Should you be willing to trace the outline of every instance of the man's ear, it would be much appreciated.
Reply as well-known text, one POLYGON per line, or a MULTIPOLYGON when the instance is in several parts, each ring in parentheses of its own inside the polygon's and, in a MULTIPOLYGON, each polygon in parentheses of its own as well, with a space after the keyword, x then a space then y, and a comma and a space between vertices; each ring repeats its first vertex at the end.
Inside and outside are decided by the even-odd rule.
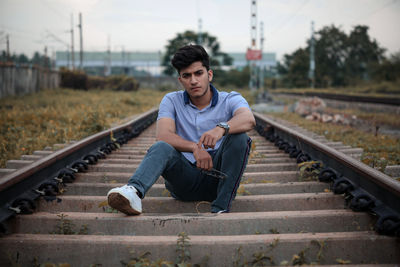
POLYGON ((213 72, 210 68, 210 70, 208 70, 208 76, 209 82, 211 82, 213 78, 213 72))

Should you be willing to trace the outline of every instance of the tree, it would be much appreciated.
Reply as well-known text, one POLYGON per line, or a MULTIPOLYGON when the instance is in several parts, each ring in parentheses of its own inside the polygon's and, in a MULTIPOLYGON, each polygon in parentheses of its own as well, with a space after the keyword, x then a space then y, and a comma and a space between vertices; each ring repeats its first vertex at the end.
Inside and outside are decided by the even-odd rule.
POLYGON ((33 56, 31 60, 32 64, 38 65, 42 65, 43 64, 43 60, 41 55, 39 54, 40 53, 36 51, 33 56))
POLYGON ((219 86, 232 86, 238 88, 243 88, 248 86, 250 77, 250 70, 249 66, 247 66, 240 70, 236 69, 235 68, 227 71, 221 70, 215 70, 214 73, 214 77, 216 77, 215 82, 219 86))
POLYGON ((348 39, 348 55, 345 62, 346 66, 346 73, 350 79, 367 80, 369 77, 370 71, 373 65, 379 64, 383 60, 383 56, 385 49, 379 47, 376 41, 374 40, 371 41, 368 32, 368 26, 362 26, 358 25, 360 26, 355 26, 348 39))
MULTIPOLYGON (((166 47, 166 51, 163 57, 162 64, 165 67, 164 74, 172 76, 175 72, 170 62, 175 52, 181 47, 185 45, 191 44, 195 44, 198 39, 198 34, 192 31, 186 31, 183 33, 178 33, 176 37, 168 41, 168 43, 166 47)), ((210 56, 210 64, 212 68, 218 69, 222 65, 231 65, 233 60, 229 55, 225 53, 220 51, 220 45, 216 37, 210 35, 205 31, 202 35, 203 44, 202 44, 210 56)))
POLYGON ((285 64, 287 69, 287 73, 284 80, 284 83, 296 87, 305 87, 309 85, 308 75, 309 63, 309 50, 299 48, 290 56, 285 56, 285 64))
POLYGON ((390 58, 386 59, 386 58, 382 60, 382 62, 378 64, 379 63, 372 64, 370 72, 372 78, 377 81, 389 81, 391 82, 400 81, 400 51, 390 56, 390 58))
POLYGON ((331 26, 326 26, 316 33, 315 52, 315 60, 316 64, 315 73, 315 79, 316 85, 321 87, 340 86, 344 86, 346 82, 345 63, 347 56, 347 35, 341 30, 333 25, 331 26))
POLYGON ((0 58, 0 62, 6 62, 7 60, 7 55, 5 50, 2 50, 1 53, 0 58))
MULTIPOLYGON (((315 82, 317 87, 345 86, 358 81, 368 79, 368 76, 382 76, 382 73, 377 66, 384 60, 383 54, 385 50, 379 46, 375 40, 371 40, 368 34, 368 26, 355 26, 349 35, 333 25, 324 27, 316 33, 315 40, 315 82)), ((309 86, 307 74, 309 67, 309 59, 310 41, 308 39, 306 49, 300 48, 293 53, 284 55, 284 63, 278 65, 279 72, 283 77, 283 81, 289 87, 293 86, 298 87, 309 86)), ((387 61, 387 68, 391 67, 387 61)))
POLYGON ((21 54, 17 56, 16 61, 17 63, 24 64, 28 64, 30 62, 28 57, 25 54, 21 54))

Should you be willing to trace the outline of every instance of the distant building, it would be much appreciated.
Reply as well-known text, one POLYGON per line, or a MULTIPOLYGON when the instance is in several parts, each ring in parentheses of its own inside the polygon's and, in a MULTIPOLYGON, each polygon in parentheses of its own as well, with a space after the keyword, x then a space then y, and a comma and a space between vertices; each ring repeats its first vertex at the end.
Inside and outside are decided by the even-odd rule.
MULTIPOLYGON (((162 75, 163 66, 161 66, 162 56, 161 52, 123 52, 84 52, 83 57, 83 67, 86 72, 90 74, 97 75, 122 74, 137 76, 158 76, 162 75)), ((63 67, 70 68, 72 65, 70 53, 66 51, 56 51, 56 67, 59 68, 63 67)), ((270 70, 276 67, 276 53, 263 53, 263 60, 257 63, 265 67, 263 69, 270 70)), ((236 68, 241 69, 248 64, 245 57, 245 53, 228 53, 233 59, 233 64, 227 68, 236 68)), ((74 57, 74 64, 75 68, 79 68, 79 52, 75 52, 74 57)))

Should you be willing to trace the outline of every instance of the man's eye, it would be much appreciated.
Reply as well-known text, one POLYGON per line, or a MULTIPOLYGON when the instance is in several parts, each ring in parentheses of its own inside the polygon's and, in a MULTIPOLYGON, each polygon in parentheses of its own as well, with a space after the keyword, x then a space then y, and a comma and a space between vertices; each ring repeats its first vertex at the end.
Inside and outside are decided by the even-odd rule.
POLYGON ((194 75, 199 76, 203 74, 203 71, 199 71, 194 73, 196 74, 194 75))

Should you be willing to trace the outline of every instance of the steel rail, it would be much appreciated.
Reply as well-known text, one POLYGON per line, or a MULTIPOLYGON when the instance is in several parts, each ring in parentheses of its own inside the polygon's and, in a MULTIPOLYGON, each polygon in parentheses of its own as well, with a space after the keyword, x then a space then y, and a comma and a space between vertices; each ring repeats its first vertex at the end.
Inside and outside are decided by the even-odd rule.
POLYGON ((75 161, 80 159, 87 154, 112 141, 111 134, 115 139, 120 137, 125 133, 132 133, 135 131, 142 131, 155 121, 157 115, 158 109, 151 109, 132 120, 123 124, 87 137, 77 142, 40 159, 33 163, 14 172, 7 175, 0 179, 0 222, 5 220, 15 213, 9 209, 13 201, 19 198, 24 198, 34 200, 41 195, 33 190, 42 183, 57 176, 58 171, 70 165, 75 161))
POLYGON ((387 206, 398 213, 400 213, 400 183, 392 178, 377 170, 372 168, 341 152, 331 148, 313 139, 283 125, 259 113, 254 113, 256 118, 257 124, 266 129, 266 127, 273 131, 275 135, 295 146, 311 157, 311 158, 324 163, 324 165, 329 167, 350 180, 355 185, 363 189, 387 206))

